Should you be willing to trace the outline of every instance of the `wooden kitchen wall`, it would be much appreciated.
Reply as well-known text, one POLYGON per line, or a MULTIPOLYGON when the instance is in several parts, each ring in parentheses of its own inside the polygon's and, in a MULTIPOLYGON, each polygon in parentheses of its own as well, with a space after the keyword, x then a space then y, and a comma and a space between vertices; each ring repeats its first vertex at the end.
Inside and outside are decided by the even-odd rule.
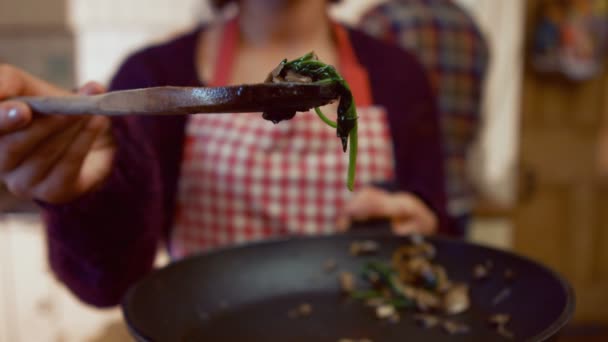
MULTIPOLYGON (((608 72, 604 70, 600 76, 585 82, 573 82, 561 77, 540 74, 534 71, 528 63, 525 70, 522 107, 519 176, 518 206, 514 216, 515 230, 514 244, 516 250, 550 266, 566 277, 574 286, 577 298, 576 320, 581 321, 595 321, 608 322, 608 187, 597 171, 596 164, 597 143, 603 116, 608 116, 608 103, 605 99, 608 94, 608 72)), ((528 0, 528 38, 532 27, 534 9, 539 1, 528 0)))

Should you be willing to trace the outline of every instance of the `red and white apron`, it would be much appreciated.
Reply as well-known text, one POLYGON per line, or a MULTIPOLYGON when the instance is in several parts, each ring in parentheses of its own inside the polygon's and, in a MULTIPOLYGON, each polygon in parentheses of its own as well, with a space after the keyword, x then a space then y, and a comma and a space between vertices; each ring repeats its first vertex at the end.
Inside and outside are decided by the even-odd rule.
MULTIPOLYGON (((335 221, 337 214, 353 194, 345 187, 349 155, 343 152, 335 131, 324 123, 312 112, 297 114, 293 119, 276 125, 263 119, 259 113, 235 114, 204 114, 191 116, 186 128, 186 139, 177 196, 177 215, 171 238, 171 253, 173 258, 181 258, 194 253, 213 248, 291 234, 329 234, 335 232, 335 221)), ((359 144, 355 190, 365 184, 393 179, 394 170, 392 144, 386 116, 382 108, 372 106, 371 94, 365 70, 358 64, 346 32, 342 27, 335 25, 335 35, 338 43, 340 71, 352 87, 359 117, 359 144)), ((235 20, 227 24, 221 46, 213 86, 225 85, 229 78, 237 40, 238 28, 235 20)))

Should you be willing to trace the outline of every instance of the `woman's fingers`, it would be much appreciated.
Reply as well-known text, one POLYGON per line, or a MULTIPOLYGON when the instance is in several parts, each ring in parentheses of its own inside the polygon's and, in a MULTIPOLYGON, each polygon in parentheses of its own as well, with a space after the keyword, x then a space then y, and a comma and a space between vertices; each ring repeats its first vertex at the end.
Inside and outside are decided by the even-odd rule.
POLYGON ((392 216, 392 226, 395 233, 403 235, 413 233, 419 233, 427 235, 435 233, 437 228, 437 219, 435 214, 428 208, 424 202, 414 195, 407 193, 396 193, 394 196, 394 203, 400 215, 396 215, 392 216))
POLYGON ((22 96, 46 96, 65 95, 69 93, 42 80, 38 79, 19 69, 10 65, 4 64, 0 64, 0 100, 10 99, 11 97, 22 96))
POLYGON ((42 142, 65 127, 70 121, 65 118, 55 117, 47 117, 33 120, 28 127, 10 134, 0 136, 0 175, 8 173, 19 166, 42 142))
POLYGON ((347 230, 353 221, 363 221, 376 218, 383 218, 390 217, 391 211, 390 195, 386 191, 371 187, 364 187, 361 191, 357 192, 354 196, 346 205, 338 216, 336 224, 339 231, 343 231, 347 230))
POLYGON ((70 122, 61 130, 55 134, 50 136, 39 144, 23 161, 19 166, 4 176, 4 179, 9 189, 17 195, 24 197, 31 197, 31 191, 38 183, 42 182, 52 167, 61 157, 68 147, 80 132, 86 122, 83 119, 70 122))
POLYGON ((79 88, 78 93, 80 95, 96 95, 101 94, 106 92, 106 90, 104 86, 97 82, 92 81, 87 83, 81 87, 79 88))
MULTIPOLYGON (((7 65, 0 65, 0 101, 9 100, 0 103, 0 179, 6 183, 10 191, 16 194, 52 202, 71 198, 89 189, 87 185, 99 183, 102 176, 109 173, 114 147, 109 131, 110 119, 103 117, 89 117, 33 115, 31 110, 24 104, 9 99, 20 96, 49 96, 68 95, 69 93, 14 67, 7 65), (94 143, 101 134, 109 135, 97 140, 110 143, 98 148, 94 143)), ((80 95, 93 95, 102 93, 106 90, 99 83, 88 83, 79 90, 80 95)))
POLYGON ((370 188, 365 188, 355 195, 351 201, 346 205, 342 213, 338 216, 337 223, 338 230, 343 231, 347 230, 353 221, 361 221, 382 218, 391 220, 393 231, 399 234, 421 233, 426 234, 432 234, 436 229, 437 221, 435 215, 422 201, 412 194, 406 193, 389 193, 380 189, 368 187, 370 188))
POLYGON ((108 131, 111 121, 105 117, 91 117, 74 140, 55 164, 47 175, 44 181, 37 185, 33 192, 33 197, 51 203, 62 203, 70 200, 93 187, 109 173, 113 154, 113 148, 104 149, 97 151, 90 151, 96 139, 102 134, 108 131))
POLYGON ((390 201, 390 194, 377 188, 368 187, 363 189, 358 193, 355 196, 346 206, 345 211, 351 217, 356 220, 366 220, 379 217, 385 217, 390 216, 392 208, 390 201))
POLYGON ((392 230, 395 234, 400 235, 407 235, 415 233, 422 233, 422 228, 419 223, 414 221, 410 221, 392 220, 391 224, 392 230))
POLYGON ((411 219, 407 220, 393 219, 391 222, 391 226, 394 233, 398 235, 407 235, 415 233, 419 234, 428 235, 434 234, 436 230, 433 225, 423 222, 417 219, 411 219))
POLYGON ((0 139, 3 135, 15 132, 27 126, 32 119, 32 114, 30 108, 23 103, 14 101, 8 101, 0 104, 0 139))

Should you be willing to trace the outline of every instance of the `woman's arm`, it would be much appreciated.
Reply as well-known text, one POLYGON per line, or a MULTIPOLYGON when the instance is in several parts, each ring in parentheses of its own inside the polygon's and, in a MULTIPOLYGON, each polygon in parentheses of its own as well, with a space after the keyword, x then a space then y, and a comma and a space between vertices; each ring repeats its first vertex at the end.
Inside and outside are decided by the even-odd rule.
MULTIPOLYGON (((110 175, 98 189, 68 204, 60 205, 41 204, 44 219, 48 228, 48 249, 51 267, 61 281, 83 301, 99 307, 112 306, 118 304, 126 290, 138 279, 151 270, 161 234, 164 209, 162 203, 163 197, 158 158, 152 145, 151 138, 137 117, 113 119, 112 132, 116 145, 116 151, 110 175)), ((153 84, 153 72, 148 68, 145 51, 130 58, 121 68, 112 82, 111 90, 145 87, 153 84)))

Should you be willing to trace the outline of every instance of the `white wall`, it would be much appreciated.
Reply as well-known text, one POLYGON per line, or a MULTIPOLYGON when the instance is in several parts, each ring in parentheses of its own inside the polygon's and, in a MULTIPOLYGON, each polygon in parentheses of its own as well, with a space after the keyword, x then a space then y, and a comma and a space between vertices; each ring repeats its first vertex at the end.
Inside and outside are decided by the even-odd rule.
POLYGON ((488 39, 492 58, 486 87, 486 96, 484 106, 484 126, 473 161, 475 178, 480 189, 497 202, 504 205, 511 205, 515 203, 516 177, 518 151, 521 86, 523 74, 523 53, 525 17, 525 0, 457 0, 474 15, 488 39))
POLYGON ((71 24, 75 33, 77 48, 77 80, 81 84, 89 80, 96 80, 102 82, 107 82, 121 62, 128 54, 149 43, 167 38, 173 34, 192 27, 196 23, 205 18, 211 16, 205 0, 106 0, 102 1, 90 0, 70 0, 70 14, 71 24))
MULTIPOLYGON (((151 42, 161 40, 177 32, 190 28, 198 22, 208 19, 212 16, 207 0, 107 0, 103 1, 89 0, 69 0, 70 20, 76 36, 77 44, 77 76, 79 84, 92 80, 104 82, 108 81, 118 65, 128 53, 151 42)), ((336 18, 349 23, 354 23, 362 12, 382 0, 345 0, 340 6, 336 6, 332 13, 336 18)))

